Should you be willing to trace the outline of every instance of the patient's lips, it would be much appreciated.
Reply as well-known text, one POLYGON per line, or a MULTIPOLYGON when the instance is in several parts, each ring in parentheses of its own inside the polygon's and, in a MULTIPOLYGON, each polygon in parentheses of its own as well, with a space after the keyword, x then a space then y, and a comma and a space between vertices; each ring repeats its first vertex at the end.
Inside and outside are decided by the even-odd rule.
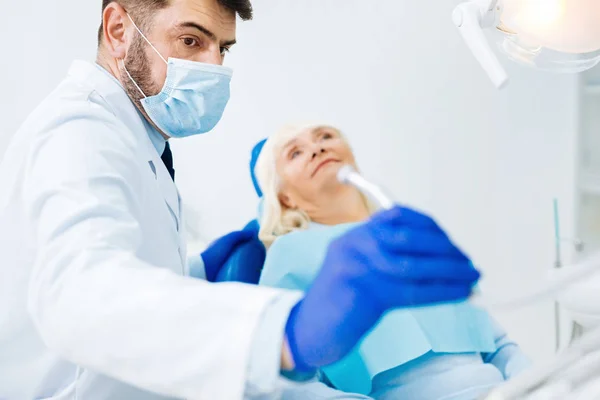
POLYGON ((319 163, 315 170, 313 172, 311 176, 312 177, 314 177, 322 168, 323 167, 329 165, 333 163, 339 163, 340 161, 336 159, 330 158, 328 158, 319 163))

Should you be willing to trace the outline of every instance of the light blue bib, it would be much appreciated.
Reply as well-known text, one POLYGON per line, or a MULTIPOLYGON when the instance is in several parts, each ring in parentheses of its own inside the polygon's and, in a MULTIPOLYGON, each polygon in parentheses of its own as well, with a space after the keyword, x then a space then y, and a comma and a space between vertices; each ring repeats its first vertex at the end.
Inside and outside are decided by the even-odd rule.
MULTIPOLYGON (((408 362, 421 356, 430 351, 441 353, 461 353, 494 352, 496 348, 491 323, 486 312, 475 307, 466 302, 431 307, 397 310, 388 312, 349 355, 337 363, 324 368, 323 371, 336 388, 348 392, 367 394, 371 391, 371 380, 377 374, 408 362)), ((269 249, 259 284, 270 286, 298 290, 306 290, 317 274, 325 257, 326 251, 330 242, 358 224, 344 224, 335 226, 312 225, 309 230, 290 233, 277 239, 269 249)))

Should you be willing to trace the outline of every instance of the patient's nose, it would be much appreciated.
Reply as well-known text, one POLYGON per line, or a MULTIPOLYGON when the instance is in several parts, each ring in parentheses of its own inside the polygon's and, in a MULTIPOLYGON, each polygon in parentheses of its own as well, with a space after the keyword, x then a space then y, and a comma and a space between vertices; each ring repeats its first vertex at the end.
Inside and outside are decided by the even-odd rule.
POLYGON ((325 153, 326 151, 326 149, 322 147, 314 151, 312 155, 312 159, 314 159, 318 154, 325 153))

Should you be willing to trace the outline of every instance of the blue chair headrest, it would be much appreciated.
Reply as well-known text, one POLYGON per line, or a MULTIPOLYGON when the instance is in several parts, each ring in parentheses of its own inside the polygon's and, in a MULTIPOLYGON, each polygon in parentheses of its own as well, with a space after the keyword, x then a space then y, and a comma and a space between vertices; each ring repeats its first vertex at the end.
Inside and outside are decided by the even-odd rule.
POLYGON ((267 139, 263 139, 256 144, 252 150, 250 164, 250 172, 252 181, 256 192, 258 197, 262 197, 263 194, 258 182, 257 178, 255 174, 255 170, 256 164, 262 150, 267 139))

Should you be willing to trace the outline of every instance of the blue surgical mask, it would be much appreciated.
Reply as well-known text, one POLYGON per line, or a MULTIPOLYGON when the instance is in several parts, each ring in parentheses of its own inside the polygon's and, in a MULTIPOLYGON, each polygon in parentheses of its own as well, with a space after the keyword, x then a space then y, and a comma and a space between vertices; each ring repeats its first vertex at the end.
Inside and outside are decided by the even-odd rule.
POLYGON ((154 96, 147 97, 126 69, 123 61, 123 67, 130 79, 144 97, 141 101, 142 106, 153 123, 163 132, 173 138, 180 138, 205 133, 213 129, 220 120, 230 97, 230 84, 232 73, 231 69, 223 66, 171 58, 167 61, 144 35, 130 17, 131 21, 139 33, 167 65, 167 73, 165 83, 160 93, 154 96))

